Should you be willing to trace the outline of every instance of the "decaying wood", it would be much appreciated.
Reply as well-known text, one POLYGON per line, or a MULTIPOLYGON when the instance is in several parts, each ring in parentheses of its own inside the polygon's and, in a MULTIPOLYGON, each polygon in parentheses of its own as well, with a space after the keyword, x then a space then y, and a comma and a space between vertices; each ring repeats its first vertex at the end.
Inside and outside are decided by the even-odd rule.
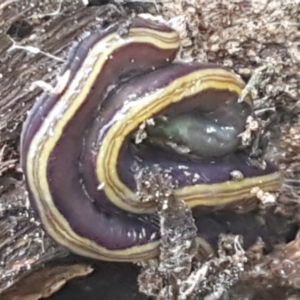
MULTIPOLYGON (((194 59, 219 63, 231 67, 247 81, 255 69, 265 64, 273 64, 273 72, 264 78, 254 97, 256 110, 266 124, 272 119, 271 144, 269 155, 271 159, 278 162, 286 177, 279 204, 275 211, 299 220, 300 128, 299 111, 300 89, 300 0, 265 0, 261 1, 229 0, 163 0, 152 5, 141 5, 136 3, 132 6, 114 5, 112 0, 108 5, 87 7, 87 1, 73 0, 1 0, 0 5, 0 190, 0 291, 8 287, 18 275, 36 264, 41 264, 49 259, 67 253, 44 234, 28 207, 19 162, 19 138, 23 121, 37 97, 43 92, 44 82, 52 85, 66 59, 69 49, 79 40, 83 33, 105 25, 110 22, 136 13, 145 12, 155 13, 169 20, 171 25, 180 31, 183 42, 180 58, 186 60, 194 59)), ((299 256, 300 250, 298 237, 288 245, 281 245, 276 253, 264 259, 259 246, 253 250, 253 255, 262 256, 259 264, 245 275, 245 280, 263 282, 260 275, 264 275, 265 283, 281 284, 286 288, 285 293, 291 295, 296 299, 300 299, 298 282, 300 278, 299 256), (292 277, 280 277, 280 270, 288 269, 287 265, 293 269, 292 277), (276 261, 276 266, 270 265, 270 261, 276 261)), ((235 292, 237 299, 246 290, 238 286, 235 292)), ((255 297, 255 293, 247 291, 250 296, 255 297)))

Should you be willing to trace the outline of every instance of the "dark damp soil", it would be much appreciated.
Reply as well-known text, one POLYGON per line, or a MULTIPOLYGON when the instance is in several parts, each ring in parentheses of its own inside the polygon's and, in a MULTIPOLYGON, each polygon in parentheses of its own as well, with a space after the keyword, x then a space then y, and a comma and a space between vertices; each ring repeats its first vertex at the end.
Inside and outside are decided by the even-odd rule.
MULTIPOLYGON (((94 272, 86 277, 75 279, 70 281, 59 291, 47 299, 50 300, 97 300, 101 299, 106 300, 145 300, 149 299, 138 291, 137 277, 139 272, 139 267, 133 264, 127 263, 121 263, 99 262, 93 261, 91 264, 94 269, 94 272)), ((82 259, 75 257, 73 257, 74 262, 80 261, 82 259)))

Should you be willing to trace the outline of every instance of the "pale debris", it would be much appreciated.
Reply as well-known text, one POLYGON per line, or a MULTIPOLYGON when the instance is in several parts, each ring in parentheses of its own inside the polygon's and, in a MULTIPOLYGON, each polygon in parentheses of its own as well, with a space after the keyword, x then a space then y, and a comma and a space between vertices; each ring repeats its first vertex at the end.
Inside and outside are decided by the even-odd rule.
POLYGON ((143 142, 147 137, 148 136, 146 130, 145 130, 147 126, 154 126, 155 124, 155 122, 153 118, 150 118, 145 121, 146 122, 141 123, 134 135, 135 139, 135 144, 139 144, 143 142))
POLYGON ((271 64, 266 64, 254 70, 254 71, 251 77, 246 86, 243 90, 241 95, 238 100, 238 102, 243 102, 245 101, 247 97, 254 98, 256 98, 258 90, 258 88, 262 86, 263 81, 264 76, 268 73, 274 73, 275 67, 271 64))
POLYGON ((42 54, 52 59, 62 62, 66 63, 66 60, 51 54, 51 53, 46 52, 36 47, 32 46, 22 46, 17 44, 14 40, 10 38, 10 39, 12 43, 11 47, 6 51, 10 52, 16 49, 19 49, 24 50, 30 53, 35 54, 42 54))
POLYGON ((263 209, 267 208, 269 206, 274 205, 277 201, 278 196, 277 194, 263 191, 260 187, 259 188, 258 186, 251 189, 250 193, 256 196, 257 199, 260 200, 260 207, 263 209))
POLYGON ((250 146, 252 143, 254 139, 254 135, 259 131, 260 127, 258 120, 254 118, 254 117, 250 115, 247 119, 246 122, 246 127, 245 131, 240 134, 239 137, 241 138, 242 144, 242 145, 246 146, 250 146))
POLYGON ((238 181, 240 181, 244 179, 244 176, 242 172, 238 170, 234 170, 230 172, 230 174, 233 180, 238 181))

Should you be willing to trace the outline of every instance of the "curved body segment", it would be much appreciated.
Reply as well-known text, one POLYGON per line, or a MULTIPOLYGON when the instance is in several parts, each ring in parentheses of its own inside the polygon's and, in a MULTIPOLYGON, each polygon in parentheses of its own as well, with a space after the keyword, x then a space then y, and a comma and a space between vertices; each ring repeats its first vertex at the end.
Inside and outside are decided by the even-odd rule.
MULTIPOLYGON (((245 84, 236 74, 218 66, 198 63, 186 64, 173 62, 181 43, 177 32, 162 24, 137 18, 132 21, 127 34, 120 37, 117 24, 104 30, 93 33, 82 40, 72 53, 62 75, 66 82, 57 82, 56 94, 44 94, 35 104, 24 125, 21 140, 21 158, 30 200, 47 232, 58 242, 72 251, 82 255, 98 259, 121 261, 137 261, 156 256, 159 242, 159 229, 153 216, 155 209, 154 203, 139 203, 136 198, 133 165, 138 162, 141 167, 151 168, 157 164, 171 172, 177 187, 174 194, 185 200, 190 207, 200 206, 221 208, 254 197, 250 192, 256 185, 267 191, 276 191, 280 185, 280 173, 270 164, 263 170, 249 164, 244 154, 226 155, 236 150, 238 133, 243 129, 246 118, 253 111, 250 98, 243 103, 236 102, 245 84), (163 114, 168 119, 180 112, 187 113, 190 109, 205 113, 188 123, 199 128, 199 137, 208 134, 200 143, 190 143, 181 132, 173 138, 176 142, 189 144, 195 152, 205 154, 216 148, 214 155, 223 154, 219 157, 195 161, 187 158, 177 159, 178 153, 168 155, 166 150, 156 146, 158 140, 155 132, 154 143, 137 145, 133 141, 134 134, 143 123, 152 118, 156 118, 163 114), (240 181, 233 181, 230 174, 234 170, 240 170, 245 178, 240 181)), ((166 133, 174 129, 167 124, 166 133)), ((185 116, 175 121, 185 122, 185 116)))

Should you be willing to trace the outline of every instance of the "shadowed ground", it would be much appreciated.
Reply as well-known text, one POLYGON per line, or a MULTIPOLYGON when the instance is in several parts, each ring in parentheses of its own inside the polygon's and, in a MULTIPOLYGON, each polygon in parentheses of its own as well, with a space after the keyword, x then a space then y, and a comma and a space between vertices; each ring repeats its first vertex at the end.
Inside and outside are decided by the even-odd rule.
MULTIPOLYGON (((166 18, 179 17, 174 21, 180 29, 184 47, 181 54, 182 58, 192 57, 200 61, 208 61, 227 65, 248 81, 253 70, 265 63, 270 62, 275 66, 274 74, 268 76, 269 80, 258 89, 256 108, 267 120, 270 114, 275 117, 276 121, 272 129, 271 142, 273 146, 272 157, 280 163, 280 167, 285 173, 286 179, 280 203, 276 209, 277 213, 298 224, 299 218, 299 200, 300 124, 298 119, 300 92, 300 35, 299 28, 300 2, 295 0, 245 1, 230 1, 182 0, 166 1, 161 4, 154 5, 136 3, 125 7, 111 5, 87 7, 80 1, 54 1, 22 0, 18 1, 2 0, 0 5, 0 206, 0 287, 1 299, 10 299, 7 288, 22 274, 35 274, 29 269, 42 266, 44 262, 54 261, 62 266, 68 259, 56 260, 66 252, 44 234, 37 221, 32 218, 32 211, 28 209, 21 171, 19 165, 19 139, 21 128, 27 112, 41 93, 42 89, 32 84, 37 81, 53 82, 71 47, 85 32, 138 12, 158 12, 166 18)), ((132 265, 85 261, 88 265, 92 264, 95 270, 93 274, 70 282, 60 291, 49 298, 53 300, 100 299, 147 299, 138 292, 137 281, 138 267, 132 265)), ((296 278, 300 278, 300 266, 293 263, 299 259, 299 246, 296 242, 287 249, 283 247, 284 259, 289 258, 292 263, 292 275, 284 278, 277 276, 279 272, 274 266, 271 273, 266 271, 264 280, 258 279, 256 283, 249 273, 246 283, 234 288, 228 299, 300 299, 296 278), (268 290, 264 288, 267 284, 275 286, 268 290)), ((297 232, 293 229, 293 233, 279 243, 284 244, 292 240, 297 232)), ((17 285, 13 295, 22 294, 23 289, 17 285)), ((80 259, 72 257, 68 260, 71 265, 80 259)), ((269 261, 263 255, 260 266, 269 261)), ((289 232, 282 226, 277 231, 289 232)), ((249 229, 247 225, 235 227, 249 229)), ((271 244, 278 240, 271 239, 271 244)))

